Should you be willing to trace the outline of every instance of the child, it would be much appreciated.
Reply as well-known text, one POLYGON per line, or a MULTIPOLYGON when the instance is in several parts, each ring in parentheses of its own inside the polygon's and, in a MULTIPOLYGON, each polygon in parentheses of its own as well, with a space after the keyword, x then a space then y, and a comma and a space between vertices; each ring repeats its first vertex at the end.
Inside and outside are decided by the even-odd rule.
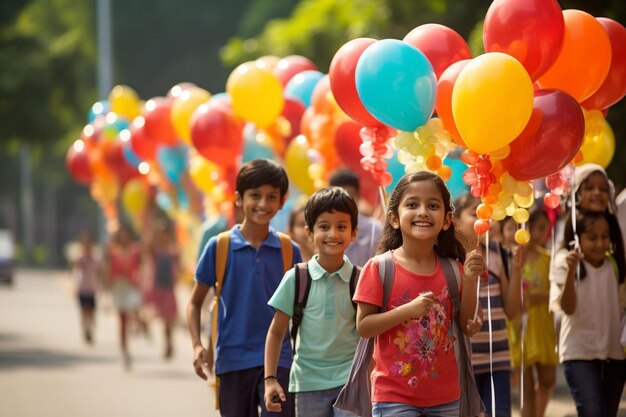
MULTIPOLYGON (((355 202, 346 191, 338 187, 320 189, 312 195, 305 208, 306 230, 309 240, 315 243, 319 251, 305 266, 312 282, 296 338, 294 361, 290 374, 289 391, 295 393, 296 417, 331 417, 335 415, 347 415, 343 412, 333 412, 333 405, 341 388, 346 382, 359 337, 356 331, 356 312, 351 300, 350 281, 355 268, 344 253, 357 234, 358 209, 355 202)), ((271 402, 276 395, 284 402, 286 397, 282 386, 275 378, 280 346, 288 329, 290 319, 294 314, 294 304, 297 273, 295 268, 287 272, 269 303, 276 311, 267 336, 265 355, 265 403, 268 411, 280 411, 282 404, 271 402)))
POLYGON ((464 262, 461 292, 460 323, 466 323, 462 330, 471 336, 480 326, 480 321, 472 321, 476 305, 476 286, 478 277, 484 268, 484 260, 478 251, 472 251, 466 259, 465 250, 455 236, 450 195, 443 181, 436 175, 423 171, 407 175, 399 181, 390 198, 387 216, 379 246, 379 252, 392 251, 395 274, 386 311, 379 313, 379 307, 383 305, 383 288, 376 259, 369 261, 363 269, 354 298, 357 303, 357 329, 362 338, 376 337, 373 357, 375 365, 371 376, 373 415, 384 416, 399 415, 460 416, 460 382, 452 331, 452 302, 446 278, 437 256, 448 257, 464 262))
POLYGON ((98 273, 99 263, 94 253, 92 236, 88 233, 83 233, 80 238, 80 253, 78 258, 72 263, 72 272, 76 288, 77 297, 79 302, 81 314, 81 325, 84 339, 87 344, 93 344, 93 335, 95 322, 96 292, 98 284, 98 273))
MULTIPOLYGON (((269 225, 270 220, 284 204, 288 187, 288 178, 283 168, 275 162, 267 159, 257 159, 247 163, 240 169, 236 181, 236 204, 243 209, 244 218, 241 225, 235 225, 230 232, 228 254, 221 292, 217 306, 219 314, 216 347, 215 373, 219 377, 218 398, 221 414, 227 416, 249 416, 258 415, 258 407, 262 406, 262 416, 268 415, 262 400, 264 392, 263 372, 265 339, 274 311, 266 304, 278 286, 283 275, 282 239, 269 225)), ((208 379, 202 367, 208 367, 212 360, 210 351, 203 346, 200 334, 201 309, 207 293, 217 282, 216 270, 218 238, 214 237, 209 240, 200 258, 195 276, 195 283, 187 309, 187 318, 194 351, 193 365, 198 376, 203 379, 208 379)), ((281 384, 287 385, 289 369, 292 359, 289 338, 285 337, 282 344, 276 377, 281 384)), ((301 261, 299 247, 289 241, 292 252, 291 265, 301 261)), ((279 415, 290 416, 292 412, 292 399, 288 396, 279 415)))
POLYGON ((613 247, 615 237, 620 233, 618 228, 610 229, 607 212, 581 212, 576 217, 576 233, 570 220, 565 223, 564 242, 575 242, 578 238, 579 248, 574 243, 564 245, 555 258, 555 266, 552 277, 552 285, 556 290, 551 293, 550 304, 563 312, 559 342, 559 359, 563 365, 566 379, 580 416, 616 416, 624 384, 624 351, 620 341, 622 329, 620 322, 621 313, 618 296, 618 283, 624 282, 624 252, 614 252, 615 260, 609 254, 613 247), (577 272, 580 267, 579 279, 577 272))
POLYGON ((290 213, 288 225, 288 233, 292 240, 299 245, 303 262, 308 262, 314 255, 317 251, 314 242, 309 240, 306 230, 305 209, 306 202, 299 202, 290 213))
MULTIPOLYGON (((347 249, 346 254, 353 264, 362 267, 371 258, 376 254, 376 249, 382 230, 382 226, 379 220, 369 216, 359 213, 358 219, 359 227, 359 232, 354 242, 347 249)), ((360 181, 358 176, 354 172, 347 169, 341 169, 332 174, 329 180, 330 186, 336 186, 344 188, 353 198, 358 205, 359 201, 360 185, 360 181)))
MULTIPOLYGON (((550 284, 549 280, 550 266, 550 253, 544 248, 550 229, 550 222, 547 214, 542 208, 538 207, 531 211, 528 225, 531 238, 524 251, 524 263, 522 268, 524 316, 525 315, 523 334, 524 400, 522 411, 522 417, 543 417, 552 394, 556 381, 556 367, 558 360, 555 350, 555 338, 553 320, 548 307, 550 284)), ((519 357, 517 363, 513 357, 513 365, 519 368, 522 364, 519 357)))
POLYGON ((179 252, 171 226, 163 223, 158 225, 156 233, 150 245, 148 252, 148 256, 152 263, 152 269, 154 278, 149 298, 164 326, 165 345, 164 356, 165 359, 171 359, 173 355, 173 347, 172 332, 177 316, 177 306, 175 294, 175 286, 178 280, 179 270, 179 252))
MULTIPOLYGON (((479 296, 481 305, 485 312, 491 306, 491 323, 485 320, 480 331, 472 341, 472 363, 477 386, 487 410, 487 416, 492 414, 491 381, 493 377, 495 391, 495 416, 511 416, 511 362, 506 324, 506 320, 513 320, 519 314, 521 303, 521 284, 520 280, 521 260, 521 251, 517 251, 513 258, 510 274, 510 282, 506 273, 499 242, 491 241, 488 248, 489 252, 487 270, 482 277, 479 296)), ((468 194, 458 199, 456 205, 457 209, 456 213, 459 231, 465 239, 467 251, 477 246, 479 239, 473 228, 476 217, 476 210, 481 200, 468 194)))

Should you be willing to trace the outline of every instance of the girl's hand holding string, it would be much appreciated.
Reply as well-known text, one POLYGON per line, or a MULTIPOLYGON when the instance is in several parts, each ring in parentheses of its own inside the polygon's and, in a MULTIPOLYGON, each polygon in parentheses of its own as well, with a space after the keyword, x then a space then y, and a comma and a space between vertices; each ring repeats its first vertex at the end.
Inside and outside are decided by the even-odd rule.
POLYGON ((430 291, 420 293, 420 295, 408 303, 401 306, 405 311, 407 315, 407 319, 415 319, 427 315, 430 311, 435 300, 435 295, 430 291))

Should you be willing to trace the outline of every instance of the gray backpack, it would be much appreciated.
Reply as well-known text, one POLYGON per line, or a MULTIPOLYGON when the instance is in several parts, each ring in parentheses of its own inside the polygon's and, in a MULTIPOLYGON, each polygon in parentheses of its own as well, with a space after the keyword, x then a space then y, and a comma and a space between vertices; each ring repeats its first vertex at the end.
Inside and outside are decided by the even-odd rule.
MULTIPOLYGON (((471 417, 478 416, 485 409, 476 386, 471 363, 471 345, 468 336, 462 332, 458 319, 460 308, 459 286, 461 277, 456 261, 452 259, 439 257, 448 285, 453 308, 453 332, 455 336, 455 352, 458 364, 461 396, 460 401, 460 416, 471 417)), ((375 338, 365 339, 361 338, 358 344, 346 385, 342 389, 334 405, 338 409, 349 411, 361 417, 372 417, 372 411, 370 378, 369 367, 373 353, 375 338)), ((383 285, 383 304, 378 312, 385 312, 389 300, 395 272, 393 259, 390 251, 383 254, 376 256, 380 278, 383 285)))

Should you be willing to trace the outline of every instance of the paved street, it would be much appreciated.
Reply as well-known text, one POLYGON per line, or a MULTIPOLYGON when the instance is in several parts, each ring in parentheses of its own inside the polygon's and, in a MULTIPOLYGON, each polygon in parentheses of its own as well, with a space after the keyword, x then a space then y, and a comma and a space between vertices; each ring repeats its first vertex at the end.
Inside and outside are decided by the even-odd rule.
MULTIPOLYGON (((177 329, 175 358, 169 362, 163 361, 160 328, 157 322, 151 323, 151 340, 137 334, 131 338, 131 350, 134 359, 132 372, 124 371, 118 351, 116 318, 107 302, 100 302, 94 347, 83 345, 79 330, 78 309, 72 295, 68 274, 63 272, 19 270, 13 288, 0 285, 0 415, 10 417, 113 417, 163 416, 212 417, 219 415, 213 410, 213 393, 209 386, 194 375, 191 366, 191 350, 186 331, 182 326, 177 329)), ((559 369, 559 381, 554 397, 549 406, 547 417, 567 417, 577 415, 559 369)), ((622 401, 620 416, 626 416, 626 401, 622 401)), ((180 295, 180 307, 184 305, 186 296, 184 290, 180 295)), ((513 416, 520 416, 516 410, 513 416)))

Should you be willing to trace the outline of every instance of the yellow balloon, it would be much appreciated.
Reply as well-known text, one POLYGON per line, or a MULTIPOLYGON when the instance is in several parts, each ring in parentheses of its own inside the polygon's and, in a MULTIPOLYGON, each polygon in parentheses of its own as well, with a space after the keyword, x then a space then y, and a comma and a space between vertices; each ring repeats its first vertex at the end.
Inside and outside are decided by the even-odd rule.
POLYGON ((531 79, 524 67, 514 58, 503 53, 491 52, 475 58, 462 69, 454 86, 452 97, 452 110, 455 123, 468 149, 483 154, 498 150, 513 141, 522 131, 530 118, 533 107, 533 88, 531 79))
POLYGON ((192 155, 189 160, 189 171, 190 177, 194 184, 197 186, 199 190, 206 194, 210 194, 213 190, 217 181, 221 175, 221 169, 219 166, 199 155, 192 155))
POLYGON ((129 120, 132 120, 141 114, 141 105, 139 97, 135 90, 130 87, 123 85, 117 85, 112 90, 108 98, 111 111, 129 120))
POLYGON ((524 229, 520 229, 516 231, 515 236, 515 241, 519 244, 523 244, 521 245, 528 243, 530 240, 530 234, 528 230, 524 229))
POLYGON ((227 81, 226 89, 232 100, 232 107, 235 113, 243 119, 254 123, 259 127, 268 127, 280 114, 284 105, 284 100, 282 94, 282 86, 280 82, 269 70, 259 67, 253 62, 247 62, 236 68, 230 75, 227 81))
POLYGON ((587 163, 595 163, 605 168, 609 165, 614 155, 615 149, 615 139, 613 131, 609 124, 604 120, 601 125, 601 130, 597 135, 591 134, 587 134, 584 139, 583 144, 580 149, 583 157, 581 161, 576 164, 579 165, 587 163))
POLYGON ((199 87, 193 87, 183 91, 178 98, 175 99, 172 105, 170 117, 171 117, 172 124, 179 138, 187 144, 191 144, 190 124, 190 120, 193 113, 201 104, 205 103, 211 98, 211 94, 207 91, 199 87))
POLYGON ((514 212, 512 216, 513 218, 518 224, 525 223, 529 220, 529 211, 524 208, 519 208, 514 211, 514 212))
POLYGON ((126 212, 132 216, 137 216, 145 209, 148 199, 148 190, 142 180, 136 179, 132 179, 126 183, 124 187, 123 187, 121 199, 122 206, 126 212))
POLYGON ((309 176, 309 170, 310 162, 307 155, 309 149, 309 145, 306 136, 300 135, 290 142, 287 148, 285 156, 285 169, 291 182, 301 191, 307 195, 311 195, 315 190, 314 180, 309 176))
POLYGON ((533 205, 534 201, 534 194, 532 193, 526 196, 523 196, 519 194, 515 193, 513 196, 515 202, 519 207, 524 208, 529 208, 533 205))
POLYGON ((104 176, 96 176, 90 186, 90 191, 93 199, 101 204, 105 204, 113 202, 117 199, 119 192, 119 184, 117 180, 114 176, 110 177, 104 176))
POLYGON ((282 58, 272 55, 266 55, 259 58, 255 61, 255 64, 259 67, 265 69, 269 71, 273 71, 276 66, 281 59, 282 58))

